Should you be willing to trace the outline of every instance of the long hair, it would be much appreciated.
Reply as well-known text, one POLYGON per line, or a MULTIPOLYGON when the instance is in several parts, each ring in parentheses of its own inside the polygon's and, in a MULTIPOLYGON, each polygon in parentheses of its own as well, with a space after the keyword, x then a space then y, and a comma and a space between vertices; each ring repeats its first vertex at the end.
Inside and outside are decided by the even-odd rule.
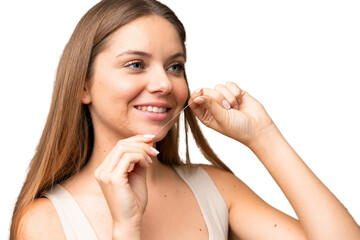
MULTIPOLYGON (((58 66, 51 104, 47 120, 34 156, 30 164, 27 176, 14 208, 10 233, 10 239, 16 239, 21 227, 20 220, 26 209, 34 199, 42 196, 44 192, 79 172, 89 159, 93 150, 94 135, 91 117, 87 105, 82 104, 81 97, 85 83, 93 74, 93 67, 96 56, 105 48, 110 35, 124 25, 142 16, 151 15, 159 15, 168 20, 175 28, 179 35, 185 53, 185 44, 186 36, 184 26, 171 9, 156 0, 102 0, 87 12, 79 22, 64 50, 58 66)), ((188 129, 190 129, 197 145, 206 158, 214 165, 223 169, 230 170, 214 153, 205 139, 191 110, 185 109, 184 120, 186 143, 186 164, 190 165, 188 146, 188 129)), ((161 151, 158 157, 161 162, 170 165, 178 165, 183 164, 179 156, 179 119, 164 138, 155 145, 161 151)))

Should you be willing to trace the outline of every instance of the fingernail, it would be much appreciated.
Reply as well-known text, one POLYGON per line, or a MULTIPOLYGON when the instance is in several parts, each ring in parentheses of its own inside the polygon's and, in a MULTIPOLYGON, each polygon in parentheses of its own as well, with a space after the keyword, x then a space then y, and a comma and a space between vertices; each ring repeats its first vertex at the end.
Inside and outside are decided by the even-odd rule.
POLYGON ((226 109, 230 109, 231 107, 229 103, 225 98, 222 102, 222 104, 226 109))
POLYGON ((146 134, 142 136, 144 136, 144 138, 148 139, 152 139, 156 136, 151 134, 150 134, 146 134))
POLYGON ((202 88, 200 88, 196 90, 195 89, 194 94, 197 94, 201 92, 202 88))
POLYGON ((198 104, 203 104, 205 101, 206 100, 200 97, 198 97, 194 99, 194 103, 195 102, 198 104))
POLYGON ((156 155, 159 154, 159 151, 156 149, 152 147, 150 147, 151 149, 156 155))
POLYGON ((147 156, 148 160, 149 163, 153 163, 153 162, 150 156, 147 156))

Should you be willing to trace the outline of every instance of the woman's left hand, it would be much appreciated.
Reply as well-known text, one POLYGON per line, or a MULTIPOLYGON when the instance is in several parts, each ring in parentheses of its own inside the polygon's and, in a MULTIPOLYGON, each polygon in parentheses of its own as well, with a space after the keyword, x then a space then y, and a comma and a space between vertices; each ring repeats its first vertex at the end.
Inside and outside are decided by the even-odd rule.
POLYGON ((249 146, 250 142, 256 139, 262 132, 275 126, 272 120, 267 113, 262 105, 245 91, 241 89, 233 82, 228 82, 224 85, 217 85, 214 89, 204 88, 192 94, 189 102, 194 101, 194 103, 190 104, 190 108, 203 124, 227 136, 239 141, 248 146, 249 146))

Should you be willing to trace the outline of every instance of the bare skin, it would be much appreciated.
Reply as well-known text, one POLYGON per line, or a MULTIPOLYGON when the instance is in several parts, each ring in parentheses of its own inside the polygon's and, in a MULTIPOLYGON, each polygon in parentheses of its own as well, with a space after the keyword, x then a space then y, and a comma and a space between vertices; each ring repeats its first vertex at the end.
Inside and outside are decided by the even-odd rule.
MULTIPOLYGON (((171 25, 158 16, 147 16, 130 23, 122 28, 127 33, 118 32, 109 48, 97 61, 98 75, 93 80, 92 86, 85 86, 83 100, 84 104, 88 104, 94 121, 95 139, 94 151, 88 164, 76 175, 62 184, 73 196, 89 220, 99 239, 208 239, 208 231, 194 196, 190 189, 177 175, 171 167, 163 165, 158 160, 156 151, 150 147, 165 136, 170 127, 161 131, 156 137, 143 135, 154 132, 181 109, 186 98, 186 88, 184 75, 176 71, 173 64, 185 60, 180 58, 170 59, 174 54, 182 51, 175 32, 171 25), (135 74, 126 68, 112 68, 111 59, 119 50, 114 46, 124 46, 126 42, 126 35, 132 44, 139 38, 139 45, 132 45, 131 50, 141 50, 150 53, 150 58, 135 56, 146 62, 148 67, 140 70, 135 74), (144 101, 166 103, 170 109, 167 118, 158 122, 144 118, 141 125, 135 120, 143 115, 135 107, 144 101), (115 84, 128 84, 129 92, 118 92, 115 84), (124 82, 120 83, 113 77, 121 75, 124 82), (146 36, 129 36, 143 32, 146 36), (120 128, 126 123, 127 129, 120 128), (134 85, 134 76, 138 77, 134 85)), ((205 88, 200 92, 193 94, 190 101, 196 100, 190 107, 200 121, 209 127, 249 147, 264 165, 287 197, 299 219, 299 221, 269 206, 238 178, 232 174, 211 166, 203 166, 215 183, 228 206, 231 235, 233 239, 360 239, 360 230, 345 208, 309 169, 286 141, 260 103, 232 82, 211 89, 205 88)), ((22 219, 23 226, 22 239, 65 239, 60 221, 50 201, 46 199, 36 199, 22 219)), ((134 59, 129 56, 121 66, 134 59)))

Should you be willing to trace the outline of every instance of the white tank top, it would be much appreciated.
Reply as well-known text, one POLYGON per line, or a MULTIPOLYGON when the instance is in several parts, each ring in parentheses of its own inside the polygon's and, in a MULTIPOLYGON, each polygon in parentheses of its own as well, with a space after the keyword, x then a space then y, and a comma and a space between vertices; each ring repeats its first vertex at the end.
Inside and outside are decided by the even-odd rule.
MULTIPOLYGON (((197 200, 209 233, 209 240, 223 240, 228 239, 228 211, 227 206, 221 194, 212 180, 205 170, 199 166, 191 167, 182 166, 180 167, 173 167, 177 173, 190 188, 197 200)), ((75 200, 67 190, 58 184, 52 190, 48 191, 45 195, 53 204, 57 212, 63 227, 65 235, 67 240, 98 240, 98 239, 91 225, 75 200)))

